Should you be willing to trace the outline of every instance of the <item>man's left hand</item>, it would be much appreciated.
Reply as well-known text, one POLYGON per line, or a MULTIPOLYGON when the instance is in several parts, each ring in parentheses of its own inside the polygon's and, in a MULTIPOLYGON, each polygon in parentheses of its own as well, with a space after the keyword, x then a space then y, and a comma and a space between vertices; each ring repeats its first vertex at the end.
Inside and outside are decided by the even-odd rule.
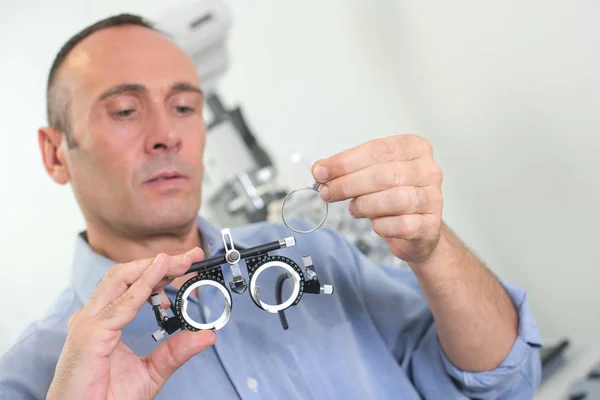
POLYGON ((441 233, 443 200, 441 187, 442 181, 442 172, 434 160, 431 143, 422 137, 411 135, 400 135, 370 141, 361 145, 315 163, 312 170, 314 178, 322 184, 320 190, 321 196, 327 203, 352 199, 349 205, 349 212, 355 218, 369 218, 376 233, 385 239, 394 255, 411 264, 421 264, 428 259, 437 246, 441 233))

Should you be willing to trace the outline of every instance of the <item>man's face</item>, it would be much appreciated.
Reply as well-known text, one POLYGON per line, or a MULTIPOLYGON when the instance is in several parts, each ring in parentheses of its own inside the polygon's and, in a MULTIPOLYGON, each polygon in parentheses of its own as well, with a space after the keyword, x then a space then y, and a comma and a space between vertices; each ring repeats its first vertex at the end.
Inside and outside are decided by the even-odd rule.
POLYGON ((160 33, 139 26, 126 26, 106 29, 93 34, 74 48, 60 72, 60 80, 69 93, 70 124, 72 137, 77 144, 74 149, 67 149, 64 143, 61 148, 73 190, 88 222, 99 224, 121 234, 149 235, 174 232, 193 223, 199 208, 205 139, 205 127, 202 110, 203 98, 198 89, 199 80, 193 63, 183 51, 160 33))

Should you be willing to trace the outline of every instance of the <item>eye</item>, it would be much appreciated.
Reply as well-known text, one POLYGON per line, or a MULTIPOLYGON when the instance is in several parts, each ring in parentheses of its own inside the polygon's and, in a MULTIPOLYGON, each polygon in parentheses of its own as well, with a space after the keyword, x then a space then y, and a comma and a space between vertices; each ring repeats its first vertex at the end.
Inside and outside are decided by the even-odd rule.
POLYGON ((131 116, 135 111, 134 109, 124 109, 126 110, 121 110, 114 113, 112 114, 115 116, 121 118, 126 118, 131 116))
POLYGON ((195 111, 194 108, 185 106, 175 106, 174 108, 177 114, 184 115, 193 113, 195 111))

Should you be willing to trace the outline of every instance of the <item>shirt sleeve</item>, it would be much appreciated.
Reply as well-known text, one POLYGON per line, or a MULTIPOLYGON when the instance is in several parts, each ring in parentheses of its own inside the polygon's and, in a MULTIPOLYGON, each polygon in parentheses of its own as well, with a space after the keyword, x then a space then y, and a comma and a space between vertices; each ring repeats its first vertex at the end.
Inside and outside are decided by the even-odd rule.
POLYGON ((0 399, 28 400, 40 400, 44 398, 42 397, 36 398, 26 387, 21 386, 19 382, 15 381, 13 382, 4 380, 0 382, 0 399))
POLYGON ((60 332, 47 330, 38 330, 33 323, 6 353, 0 357, 0 399, 31 400, 41 400, 46 398, 47 392, 53 377, 54 371, 65 338, 60 332))
POLYGON ((539 350, 541 346, 537 326, 529 310, 527 292, 502 281, 518 312, 519 322, 518 336, 508 355, 498 367, 491 371, 473 372, 463 371, 452 364, 445 354, 438 339, 436 328, 431 311, 414 275, 410 268, 394 267, 376 264, 363 255, 355 246, 342 238, 343 245, 351 253, 355 261, 358 285, 371 318, 392 352, 406 371, 416 388, 425 399, 496 399, 533 398, 534 393, 541 380, 541 365, 539 350))

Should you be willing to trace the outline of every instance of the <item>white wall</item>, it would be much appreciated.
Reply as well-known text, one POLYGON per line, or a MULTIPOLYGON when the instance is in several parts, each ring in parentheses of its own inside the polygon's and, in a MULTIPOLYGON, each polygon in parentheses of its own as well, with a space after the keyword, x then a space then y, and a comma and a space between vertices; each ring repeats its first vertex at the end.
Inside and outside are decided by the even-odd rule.
MULTIPOLYGON (((532 308, 545 337, 569 336, 581 341, 592 340, 600 331, 600 303, 593 297, 600 285, 595 242, 599 236, 598 127, 600 56, 598 50, 598 3, 590 1, 481 1, 427 2, 416 0, 243 1, 231 1, 235 20, 231 41, 232 67, 222 86, 227 102, 241 102, 252 126, 280 162, 295 150, 317 159, 375 137, 407 132, 425 135, 433 142, 437 158, 445 173, 445 217, 450 224, 499 276, 530 290, 532 308)), ((154 19, 167 7, 167 2, 135 0, 124 9, 121 1, 85 2, 59 0, 51 2, 27 1, 0 5, 0 78, 3 139, 1 167, 4 172, 1 201, 2 241, 0 280, 5 305, 0 340, 0 352, 4 351, 28 322, 43 315, 48 303, 68 281, 73 238, 83 223, 68 187, 56 187, 44 173, 36 144, 36 128, 44 122, 44 93, 47 70, 58 47, 75 31, 106 15, 123 11, 140 12, 154 19)), ((173 7, 186 1, 169 1, 173 7)))

